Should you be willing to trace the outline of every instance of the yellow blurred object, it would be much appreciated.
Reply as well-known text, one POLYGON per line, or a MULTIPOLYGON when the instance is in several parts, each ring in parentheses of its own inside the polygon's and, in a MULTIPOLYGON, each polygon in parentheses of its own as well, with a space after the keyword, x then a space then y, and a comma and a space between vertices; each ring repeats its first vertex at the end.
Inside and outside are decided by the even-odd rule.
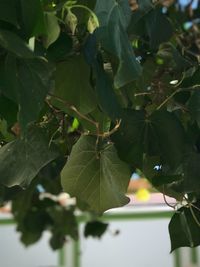
POLYGON ((137 200, 146 202, 147 201, 150 199, 150 193, 147 189, 143 188, 141 189, 139 189, 136 193, 135 195, 137 200))

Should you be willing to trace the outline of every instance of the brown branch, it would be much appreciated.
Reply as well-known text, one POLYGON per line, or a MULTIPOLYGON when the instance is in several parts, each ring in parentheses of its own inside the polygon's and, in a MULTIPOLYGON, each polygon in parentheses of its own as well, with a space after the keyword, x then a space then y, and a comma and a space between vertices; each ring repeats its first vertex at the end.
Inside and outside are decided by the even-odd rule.
MULTIPOLYGON (((102 133, 100 133, 99 127, 99 123, 89 118, 83 114, 79 111, 78 110, 74 105, 72 105, 66 101, 61 98, 56 96, 52 94, 47 94, 51 97, 57 100, 62 103, 68 108, 75 112, 79 117, 87 121, 93 125, 95 126, 96 130, 97 142, 96 146, 98 146, 99 138, 107 138, 116 132, 119 128, 121 124, 121 120, 117 120, 115 125, 114 128, 109 131, 102 133)), ((59 111, 55 109, 49 101, 50 100, 46 100, 49 106, 58 112, 59 111)), ((90 135, 90 132, 89 134, 86 135, 90 135)))
POLYGON ((48 95, 53 98, 64 104, 65 106, 73 111, 81 118, 87 121, 95 126, 97 130, 99 127, 98 122, 94 121, 83 114, 79 111, 77 109, 74 105, 72 105, 66 101, 61 98, 49 93, 48 95))
POLYGON ((177 93, 187 91, 191 91, 200 89, 200 84, 198 84, 191 87, 185 88, 179 88, 175 91, 162 102, 157 108, 157 110, 160 110, 167 102, 173 98, 173 95, 174 97, 177 93))
POLYGON ((175 210, 176 209, 176 205, 173 205, 169 204, 166 198, 166 196, 163 192, 163 198, 166 205, 175 210))
POLYGON ((162 189, 163 193, 162 191, 164 201, 166 205, 175 210, 176 210, 176 208, 177 204, 173 205, 172 205, 169 203, 168 202, 166 198, 165 191, 165 186, 163 185, 162 187, 163 191, 162 189))
POLYGON ((155 92, 144 92, 142 93, 136 93, 135 92, 134 97, 140 96, 151 95, 155 92))

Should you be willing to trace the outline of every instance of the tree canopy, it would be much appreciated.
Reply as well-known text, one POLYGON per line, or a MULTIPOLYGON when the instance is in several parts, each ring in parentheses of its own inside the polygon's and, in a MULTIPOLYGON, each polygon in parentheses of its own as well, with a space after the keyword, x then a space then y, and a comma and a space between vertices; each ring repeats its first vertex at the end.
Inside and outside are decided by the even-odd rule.
POLYGON ((44 230, 49 229, 52 233, 50 244, 54 250, 64 245, 66 235, 78 239, 77 223, 75 213, 76 207, 91 214, 90 220, 85 229, 85 235, 100 236, 106 229, 106 225, 97 221, 99 216, 108 209, 125 205, 129 201, 126 195, 127 187, 132 173, 139 169, 158 191, 177 199, 177 205, 169 226, 172 250, 184 246, 196 246, 200 244, 200 82, 200 15, 200 7, 198 1, 190 1, 183 5, 182 1, 163 0, 86 0, 0 0, 0 197, 1 205, 12 199, 12 209, 23 244, 29 245, 39 240, 44 230), (62 191, 67 192, 72 197, 76 197, 76 205, 62 206, 59 201, 48 197, 41 198, 41 193, 59 195, 62 191))

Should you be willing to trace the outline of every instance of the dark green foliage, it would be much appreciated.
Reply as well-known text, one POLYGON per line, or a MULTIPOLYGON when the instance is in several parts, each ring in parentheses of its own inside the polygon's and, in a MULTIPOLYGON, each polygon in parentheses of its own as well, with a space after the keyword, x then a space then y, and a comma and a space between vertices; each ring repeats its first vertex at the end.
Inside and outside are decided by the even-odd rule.
POLYGON ((3 21, 10 23, 16 26, 18 25, 17 14, 16 6, 16 2, 12 0, 2 0, 0 4, 0 20, 3 21))
MULTIPOLYGON (((199 210, 194 207, 200 195, 200 97, 199 44, 200 28, 198 23, 200 7, 192 12, 190 7, 182 8, 174 3, 167 7, 157 2, 138 0, 135 11, 130 9, 128 0, 67 1, 29 0, 0 0, 0 201, 0 205, 13 200, 13 213, 24 244, 29 245, 39 240, 44 230, 49 229, 53 235, 50 242, 53 249, 61 248, 68 235, 77 240, 78 235, 76 218, 74 212, 77 207, 96 216, 110 208, 122 206, 128 203, 126 192, 131 172, 137 168, 146 176, 159 191, 187 203, 173 216, 170 226, 172 250, 182 246, 200 246, 199 233, 199 210), (63 189, 78 201, 66 197, 64 205, 58 198, 63 189), (47 193, 49 197, 41 199, 42 193, 47 193)), ((97 221, 86 224, 85 236, 101 236, 108 226, 97 221)))
POLYGON ((57 158, 58 154, 55 150, 50 148, 48 143, 45 139, 44 135, 41 130, 33 128, 29 130, 27 134, 23 138, 19 138, 14 141, 7 144, 3 146, 0 150, 0 158, 1 162, 0 169, 0 179, 1 183, 9 187, 17 185, 24 187, 28 186, 32 180, 37 175, 40 170, 50 162, 57 158), (12 166, 12 168, 9 167, 12 166))
MULTIPOLYGON (((169 231, 171 239, 171 251, 172 251, 180 247, 195 247, 199 245, 200 239, 200 231, 198 223, 200 218, 200 215, 198 210, 198 206, 196 207, 191 206, 190 208, 182 208, 176 212, 173 216, 169 225, 169 231)), ((199 205, 197 204, 195 203, 195 205, 199 205)))
POLYGON ((37 0, 33 2, 32 0, 20 0, 21 4, 22 25, 22 28, 27 37, 37 36, 40 34, 44 33, 45 31, 44 17, 43 8, 40 0, 37 0))
POLYGON ((131 13, 128 7, 128 0, 125 4, 125 1, 121 1, 117 5, 115 0, 108 1, 106 0, 98 0, 96 6, 95 11, 99 19, 100 23, 100 27, 97 31, 97 38, 101 43, 103 48, 117 58, 119 65, 118 65, 114 79, 114 85, 119 88, 128 83, 138 78, 139 75, 141 75, 141 67, 137 61, 134 54, 133 50, 127 36, 126 31, 131 17, 131 13), (127 15, 127 10, 129 11, 127 15))
POLYGON ((6 59, 5 65, 6 79, 6 85, 2 92, 9 98, 18 104, 19 108, 19 122, 23 130, 25 130, 26 126, 31 122, 37 119, 39 113, 44 105, 44 101, 47 94, 51 88, 53 67, 49 64, 46 63, 48 62, 41 58, 25 59, 18 59, 9 54, 6 59), (31 89, 27 90, 29 87, 31 83, 31 89))
POLYGON ((93 222, 88 222, 85 227, 84 231, 84 235, 86 238, 90 236, 93 237, 95 237, 100 238, 105 232, 107 230, 108 224, 100 222, 101 221, 91 221, 93 222))

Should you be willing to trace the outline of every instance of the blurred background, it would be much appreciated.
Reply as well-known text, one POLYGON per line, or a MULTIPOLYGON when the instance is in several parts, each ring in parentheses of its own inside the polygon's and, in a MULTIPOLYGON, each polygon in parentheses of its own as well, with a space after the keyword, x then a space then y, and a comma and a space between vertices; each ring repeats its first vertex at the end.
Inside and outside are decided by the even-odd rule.
POLYGON ((45 232, 42 238, 36 245, 26 248, 20 242, 19 234, 15 229, 16 227, 9 212, 10 207, 8 205, 1 209, 0 218, 0 241, 2 245, 0 252, 1 263, 0 266, 5 267, 82 267, 94 266, 97 267, 105 266, 107 267, 112 266, 119 267, 123 266, 130 267, 156 267, 160 266, 165 267, 191 267, 198 266, 199 249, 190 249, 186 248, 178 250, 170 254, 170 240, 168 232, 168 225, 170 218, 174 211, 167 205, 174 206, 174 200, 170 198, 164 199, 162 194, 156 192, 151 187, 147 180, 137 173, 133 173, 128 190, 128 195, 130 198, 130 203, 126 207, 111 210, 105 213, 104 217, 104 221, 109 224, 108 229, 101 239, 89 238, 84 238, 84 225, 80 222, 79 226, 80 236, 80 242, 75 242, 69 239, 63 249, 53 252, 48 243, 50 233, 45 232))

